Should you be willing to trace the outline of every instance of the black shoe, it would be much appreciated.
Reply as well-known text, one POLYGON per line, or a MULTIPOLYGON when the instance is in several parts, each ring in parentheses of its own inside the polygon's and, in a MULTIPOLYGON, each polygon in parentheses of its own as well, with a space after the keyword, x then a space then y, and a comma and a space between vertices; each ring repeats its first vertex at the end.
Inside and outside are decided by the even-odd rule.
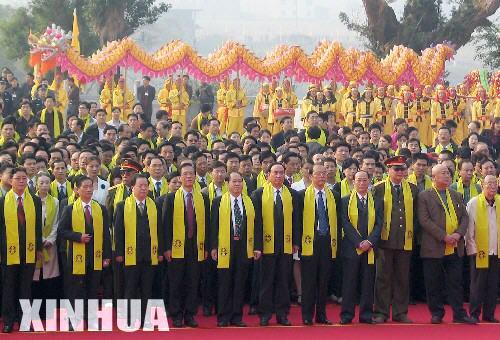
POLYGON ((291 324, 289 320, 288 320, 286 316, 282 317, 277 318, 277 322, 279 325, 286 326, 291 326, 291 324))
POLYGON ((262 317, 261 319, 260 317, 260 321, 259 325, 264 327, 269 325, 269 318, 267 317, 262 317))
POLYGON ((212 316, 212 308, 210 307, 203 307, 203 316, 207 317, 212 316))
POLYGON ((483 318, 482 321, 490 323, 500 323, 500 320, 497 319, 493 317, 494 318, 483 318))
POLYGON ((74 332, 74 329, 71 323, 69 323, 68 328, 69 333, 70 332, 74 332))
POLYGON ((385 317, 381 316, 377 316, 372 319, 372 321, 376 324, 382 324, 386 322, 388 320, 385 317))
POLYGON ((251 306, 249 310, 248 315, 256 315, 257 313, 257 308, 253 306, 251 306))
POLYGON ((442 317, 436 316, 432 316, 431 321, 432 324, 440 324, 444 321, 442 321, 442 317))
POLYGON ((174 322, 172 323, 174 328, 183 328, 183 323, 181 319, 177 319, 172 321, 174 322))
POLYGON ((469 324, 477 324, 478 322, 477 318, 466 316, 463 317, 459 318, 454 318, 453 321, 454 323, 469 324))
POLYGON ((361 319, 360 318, 359 323, 366 324, 376 324, 373 319, 361 319))
POLYGON ((195 318, 188 318, 190 319, 185 319, 184 322, 185 326, 192 328, 196 328, 198 327, 198 323, 193 319, 195 318))
POLYGON ((395 322, 399 323, 410 324, 414 322, 405 315, 404 316, 398 317, 393 317, 392 321, 395 322))
POLYGON ((307 326, 312 326, 313 324, 312 320, 308 319, 304 319, 303 322, 304 325, 307 326))
POLYGON ((340 321, 340 324, 343 325, 351 324, 352 322, 352 320, 346 318, 342 318, 340 321))
POLYGON ((228 327, 229 325, 230 324, 226 321, 220 321, 218 322, 217 323, 217 327, 228 327))
POLYGON ((2 332, 5 333, 11 333, 13 329, 13 326, 11 325, 4 325, 2 332))
POLYGON ((332 322, 329 320, 325 318, 323 319, 317 319, 316 318, 315 323, 319 324, 328 325, 332 325, 332 322))
POLYGON ((240 321, 233 321, 229 324, 231 324, 231 326, 240 327, 247 327, 247 326, 244 322, 240 321))

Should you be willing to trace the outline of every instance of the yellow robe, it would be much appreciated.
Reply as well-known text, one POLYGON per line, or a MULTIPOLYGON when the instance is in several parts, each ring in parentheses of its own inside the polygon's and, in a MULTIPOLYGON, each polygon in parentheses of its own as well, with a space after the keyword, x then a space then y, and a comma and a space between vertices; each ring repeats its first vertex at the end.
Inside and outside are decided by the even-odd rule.
POLYGON ((416 122, 416 108, 415 103, 411 101, 406 103, 400 101, 399 100, 396 106, 396 118, 401 118, 405 119, 405 120, 409 126, 415 126, 416 122))
POLYGON ((373 99, 367 102, 366 100, 362 99, 358 104, 356 108, 356 120, 362 124, 365 128, 367 131, 370 124, 372 124, 375 120, 375 105, 373 99))
POLYGON ((253 117, 259 120, 262 129, 268 129, 269 109, 271 101, 273 96, 269 93, 264 93, 260 90, 256 97, 253 110, 253 117))
POLYGON ((116 86, 113 92, 113 106, 121 108, 121 121, 127 121, 127 117, 132 111, 132 107, 134 104, 135 98, 132 92, 128 89, 126 89, 126 94, 124 90, 116 86))
POLYGON ((112 114, 113 100, 113 93, 111 89, 108 85, 105 85, 102 91, 101 91, 99 100, 101 108, 102 108, 107 111, 106 112, 107 121, 111 120, 112 119, 111 112, 112 114))
POLYGON ((466 105, 463 99, 457 97, 449 99, 450 109, 452 113, 452 119, 457 123, 457 127, 454 138, 459 144, 468 134, 467 129, 468 122, 464 114, 465 107, 466 105))
POLYGON ((245 107, 249 104, 244 90, 240 88, 237 90, 231 85, 229 89, 226 93, 226 98, 225 102, 228 109, 228 120, 227 124, 226 133, 228 135, 235 131, 241 134, 243 133, 243 122, 245 114, 245 107))
POLYGON ((312 99, 306 97, 302 100, 301 107, 301 118, 303 119, 306 117, 307 113, 313 110, 314 110, 312 99))
POLYGON ((281 108, 285 109, 290 107, 286 99, 276 97, 271 100, 271 103, 269 109, 269 116, 268 125, 270 130, 273 135, 279 132, 280 132, 281 128, 279 121, 274 117, 274 112, 279 109, 281 108))
POLYGON ((157 99, 160 109, 160 110, 164 110, 170 113, 171 113, 171 104, 169 98, 170 86, 170 82, 169 84, 166 80, 165 85, 162 89, 161 88, 158 94, 157 99))
POLYGON ((431 107, 431 102, 430 98, 422 96, 414 99, 414 104, 416 112, 416 122, 414 126, 419 130, 419 134, 421 142, 428 146, 433 145, 433 138, 434 136, 432 130, 429 128, 431 124, 431 113, 430 115, 431 107))
POLYGON ((495 102, 492 100, 481 101, 475 100, 472 106, 472 120, 481 122, 482 129, 491 129, 493 119, 495 114, 497 117, 499 114, 495 107, 495 102))
POLYGON ((294 90, 285 91, 287 90, 283 89, 283 96, 287 101, 289 103, 289 107, 293 108, 297 107, 298 103, 298 99, 296 95, 293 91, 294 90))
POLYGON ((376 119, 379 122, 383 125, 383 134, 387 135, 392 133, 393 127, 393 115, 391 114, 392 104, 392 99, 386 96, 382 97, 383 98, 376 96, 374 100, 376 119))
POLYGON ((58 85, 54 81, 49 88, 49 90, 53 91, 55 95, 56 102, 56 107, 63 115, 64 119, 66 115, 66 111, 69 100, 67 94, 67 93, 62 83, 58 85))
POLYGON ((178 121, 182 123, 182 128, 183 134, 187 131, 186 124, 186 115, 189 105, 189 95, 185 89, 178 90, 175 84, 169 92, 169 99, 172 105, 172 121, 178 121))
POLYGON ((350 127, 352 128, 352 125, 356 118, 357 107, 362 98, 358 97, 354 99, 349 95, 344 99, 343 103, 343 107, 342 112, 345 118, 345 124, 350 127))
POLYGON ((226 95, 227 89, 224 84, 225 83, 221 83, 220 87, 217 91, 216 93, 217 107, 217 118, 220 122, 220 134, 224 134, 226 128, 227 122, 227 116, 226 95))

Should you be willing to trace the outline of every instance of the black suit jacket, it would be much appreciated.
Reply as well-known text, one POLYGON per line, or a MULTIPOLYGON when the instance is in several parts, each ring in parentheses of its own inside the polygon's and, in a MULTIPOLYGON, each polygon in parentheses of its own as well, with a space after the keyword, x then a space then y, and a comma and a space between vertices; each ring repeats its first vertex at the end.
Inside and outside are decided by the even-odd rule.
MULTIPOLYGON (((340 241, 342 237, 341 216, 341 201, 340 196, 336 191, 332 191, 336 206, 337 222, 337 252, 340 252, 340 241)), ((306 190, 302 190, 297 193, 300 201, 299 203, 300 211, 300 215, 299 219, 300 223, 300 227, 298 233, 298 237, 300 248, 302 245, 302 238, 304 225, 303 224, 304 203, 305 195, 306 190)), ((314 235, 315 239, 318 235, 318 232, 316 227, 318 222, 317 206, 315 202, 315 210, 314 235)), ((330 233, 329 230, 327 236, 330 237, 330 233)), ((328 208, 327 211, 328 214, 328 208)))
POLYGON ((375 250, 380 237, 383 220, 383 204, 378 200, 374 200, 375 210, 375 223, 372 231, 369 235, 367 232, 368 227, 367 214, 366 214, 364 219, 360 210, 361 208, 359 197, 357 197, 358 203, 358 232, 353 226, 348 217, 348 207, 350 196, 346 196, 341 199, 341 222, 344 233, 341 250, 343 257, 354 258, 359 256, 356 251, 356 249, 363 240, 367 240, 372 244, 375 250))
MULTIPOLYGON (((99 140, 99 131, 98 127, 96 123, 95 123, 91 125, 85 130, 85 135, 87 135, 89 139, 90 138, 94 139, 99 140)), ((105 128, 111 125, 106 124, 105 128)))
MULTIPOLYGON (((263 228, 262 205, 262 200, 263 188, 258 188, 252 193, 251 197, 254 205, 255 213, 255 228, 254 249, 259 251, 263 251, 263 228)), ((291 194, 292 198, 293 213, 292 214, 292 245, 300 246, 301 240, 299 235, 299 231, 301 224, 300 220, 301 214, 300 198, 297 197, 298 195, 296 191, 292 189, 288 188, 291 194)), ((279 233, 276 230, 276 223, 275 226, 275 236, 279 233)), ((276 248, 276 242, 277 238, 275 237, 275 250, 276 248)), ((284 234, 281 230, 280 234, 284 234)))
MULTIPOLYGON (((220 223, 219 210, 221 200, 221 196, 213 199, 212 206, 211 214, 210 233, 210 250, 218 249, 218 239, 220 223)), ((246 250, 247 238, 247 216, 244 204, 242 203, 243 209, 242 213, 243 217, 242 221, 240 242, 245 245, 246 250)), ((231 242, 233 242, 234 232, 232 220, 232 215, 230 218, 230 236, 231 242)), ((230 212, 233 210, 231 208, 230 212)), ((253 236, 255 240, 255 235, 253 236)))
MULTIPOLYGON (((72 257, 73 259, 73 243, 75 242, 79 243, 82 233, 73 231, 72 218, 73 204, 72 204, 65 207, 59 221, 58 236, 60 243, 66 251, 66 245, 68 245, 67 250, 67 259, 66 263, 71 274, 73 265, 72 257)), ((110 225, 108 212, 104 206, 100 205, 103 216, 103 259, 111 259, 111 248, 110 225)), ((93 237, 86 245, 85 249, 86 251, 86 266, 94 266, 93 258, 94 246, 93 237)), ((85 225, 85 233, 93 235, 94 233, 93 225, 85 225)))
MULTIPOLYGON (((173 223, 175 199, 175 192, 167 194, 163 204, 164 204, 162 209, 163 213, 163 223, 165 227, 165 251, 172 251, 173 233, 173 223)), ((202 194, 204 200, 205 212, 205 250, 208 251, 210 247, 210 213, 209 200, 208 195, 202 194)), ((185 234, 187 237, 188 228, 186 222, 187 220, 186 211, 184 207, 185 234)), ((197 234, 197 227, 195 224, 193 239, 196 240, 197 234)), ((182 187, 177 190, 183 190, 182 187)))
MULTIPOLYGON (((151 263, 151 249, 150 226, 150 222, 148 221, 147 208, 146 206, 142 215, 136 204, 136 262, 146 262, 151 263)), ((124 207, 125 201, 120 201, 116 206, 114 220, 114 224, 115 252, 116 256, 125 256, 125 227, 124 222, 127 217, 124 214, 124 207)), ((162 221, 161 208, 155 203, 157 219, 158 256, 162 256, 165 247, 164 240, 165 230, 162 221)))
MULTIPOLYGON (((34 203, 35 213, 35 252, 42 251, 42 207, 41 200, 35 195, 31 194, 34 203)), ((6 264, 7 254, 6 227, 5 222, 4 208, 5 197, 0 197, 0 248, 2 263, 6 264)), ((26 257, 26 234, 22 235, 21 231, 18 226, 19 237, 20 259, 20 263, 25 263, 26 257)), ((26 195, 30 193, 25 193, 26 195)))

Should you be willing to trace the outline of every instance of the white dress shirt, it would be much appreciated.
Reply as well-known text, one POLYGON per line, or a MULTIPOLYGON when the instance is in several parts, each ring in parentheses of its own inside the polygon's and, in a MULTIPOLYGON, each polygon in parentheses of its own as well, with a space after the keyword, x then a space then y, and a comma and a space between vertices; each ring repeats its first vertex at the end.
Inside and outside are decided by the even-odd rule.
MULTIPOLYGON (((468 229, 465 236, 467 255, 473 255, 477 253, 476 234, 476 229, 477 207, 478 197, 476 196, 469 201, 466 209, 469 216, 469 220, 468 229)), ((491 205, 487 203, 487 217, 489 233, 488 237, 489 241, 489 248, 488 255, 497 255, 498 251, 498 237, 497 239, 499 225, 498 227, 496 221, 496 204, 491 205)))
POLYGON ((240 211, 242 218, 242 222, 243 220, 243 210, 242 199, 241 195, 237 197, 230 195, 231 207, 231 217, 233 226, 233 230, 234 236, 236 233, 235 213, 234 211, 235 199, 240 209, 240 211))

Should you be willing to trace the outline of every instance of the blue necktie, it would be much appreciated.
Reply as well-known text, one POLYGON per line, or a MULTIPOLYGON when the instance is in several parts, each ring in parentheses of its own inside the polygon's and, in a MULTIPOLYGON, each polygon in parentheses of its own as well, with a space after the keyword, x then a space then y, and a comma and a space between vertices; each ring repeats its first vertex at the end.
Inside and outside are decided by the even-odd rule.
POLYGON ((319 233, 322 237, 328 233, 328 219, 323 198, 323 192, 319 190, 318 194, 317 213, 318 213, 319 233))

